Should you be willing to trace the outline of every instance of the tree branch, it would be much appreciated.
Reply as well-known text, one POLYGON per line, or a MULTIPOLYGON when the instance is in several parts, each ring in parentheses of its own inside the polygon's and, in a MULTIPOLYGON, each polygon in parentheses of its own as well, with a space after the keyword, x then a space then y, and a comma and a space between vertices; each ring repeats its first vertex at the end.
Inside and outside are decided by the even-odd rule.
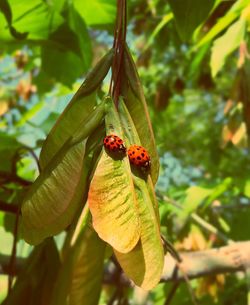
MULTIPOLYGON (((184 281, 186 275, 189 279, 193 279, 205 276, 223 273, 231 273, 239 271, 245 271, 250 265, 250 241, 246 241, 244 242, 238 242, 219 248, 193 252, 181 252, 180 255, 182 262, 177 264, 176 262, 169 254, 165 256, 165 261, 163 273, 161 281, 163 282, 167 282, 176 281, 174 282, 184 281)), ((106 270, 104 277, 104 282, 107 284, 116 284, 117 280, 116 270, 106 270)), ((9 270, 9 256, 0 255, 0 273, 8 274, 9 270)), ((21 258, 17 258, 16 267, 13 271, 16 275, 23 268, 25 260, 21 258)), ((122 274, 121 281, 121 285, 127 286, 130 285, 130 281, 122 274)))
MULTIPOLYGON (((176 262, 169 254, 165 256, 165 260, 163 274, 161 280, 163 282, 169 282, 173 281, 175 282, 184 281, 186 277, 193 279, 205 276, 230 272, 229 273, 240 271, 244 271, 250 264, 250 241, 245 242, 237 242, 224 247, 202 251, 188 252, 183 252, 179 253, 182 260, 182 262, 177 264, 176 262)), ((112 273, 106 271, 104 278, 104 282, 107 283, 114 284, 115 280, 112 273)), ((129 285, 129 281, 124 277, 123 279, 124 285, 129 285)))
POLYGON ((244 271, 248 264, 250 264, 250 241, 246 242, 239 242, 220 248, 194 252, 184 253, 180 254, 182 261, 179 265, 179 268, 173 258, 168 255, 165 258, 164 270, 163 272, 162 281, 165 282, 173 280, 174 270, 178 269, 174 277, 175 281, 184 281, 183 271, 185 272, 189 279, 192 279, 208 275, 212 275, 229 272, 244 271))

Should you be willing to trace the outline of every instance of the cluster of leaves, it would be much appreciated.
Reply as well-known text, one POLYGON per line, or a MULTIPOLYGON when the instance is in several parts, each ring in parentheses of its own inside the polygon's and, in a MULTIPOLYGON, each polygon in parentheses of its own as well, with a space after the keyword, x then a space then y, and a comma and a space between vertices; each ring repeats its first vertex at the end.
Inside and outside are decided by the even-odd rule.
MULTIPOLYGON (((128 42, 135 55, 150 108, 150 113, 156 137, 157 148, 161 158, 160 179, 156 186, 159 202, 161 233, 175 243, 179 249, 196 250, 223 244, 229 240, 247 240, 249 229, 250 165, 249 154, 249 74, 249 4, 247 0, 229 1, 208 1, 174 0, 167 3, 162 0, 147 1, 135 0, 128 3, 129 21, 128 42), (209 231, 204 223, 214 227, 215 231, 209 231), (196 215, 202 218, 204 224, 198 223, 196 215)), ((38 174, 34 157, 39 154, 41 143, 79 85, 76 81, 90 67, 92 58, 99 58, 109 46, 116 10, 114 1, 95 0, 91 1, 22 1, 10 0, 1 2, 0 27, 1 52, 0 73, 1 77, 0 106, 1 125, 0 142, 0 181, 1 185, 0 200, 14 206, 19 205, 27 188, 38 174)), ((101 288, 103 260, 111 256, 111 252, 88 225, 89 215, 83 213, 76 228, 68 228, 64 245, 61 251, 66 267, 62 267, 57 254, 66 235, 55 236, 57 247, 52 239, 36 247, 28 262, 30 266, 15 284, 21 292, 24 286, 35 293, 29 296, 32 304, 39 290, 43 304, 48 304, 50 300, 63 303, 65 296, 71 294, 72 302, 79 303, 79 298, 92 298, 93 304, 97 303, 101 288), (84 295, 86 282, 68 282, 73 278, 84 279, 89 272, 96 275, 93 280, 93 294, 84 295), (52 296, 57 269, 60 275, 55 287, 62 293, 52 296), (54 270, 53 276, 45 277, 52 265, 54 270)), ((233 276, 224 276, 191 281, 202 304, 211 304, 211 297, 221 303, 246 304, 246 280, 233 276)), ((92 154, 101 135, 93 134, 96 140, 80 144, 78 148, 82 152, 72 151, 72 155, 78 156, 76 178, 84 180, 82 169, 87 157, 92 160, 90 168, 94 166, 98 154, 92 154)), ((0 212, 1 233, 1 252, 11 254, 11 240, 3 230, 13 231, 14 219, 12 215, 0 212)), ((160 284, 148 295, 149 301, 159 305, 163 304, 170 288, 169 284, 160 284)), ((191 304, 186 286, 182 285, 173 299, 173 304, 191 304)), ((126 104, 132 117, 141 115, 137 96, 133 96, 136 101, 133 105, 126 104)), ((72 195, 72 180, 57 185, 62 188, 67 183, 69 192, 60 194, 59 202, 72 195)), ((18 255, 28 256, 30 248, 20 239, 18 246, 18 255)), ((124 289, 122 294, 139 303, 140 295, 135 289, 133 295, 124 289)), ((114 290, 102 289, 100 303, 105 303, 114 290)), ((58 160, 64 160, 65 164, 73 159, 65 153, 69 149, 64 147, 58 160)), ((48 214, 46 221, 51 235, 61 231, 51 227, 48 214)), ((98 92, 98 112, 102 106, 103 92, 98 92)), ((138 142, 125 131, 127 146, 131 142, 138 142)), ((49 160, 43 159, 41 152, 40 158, 41 168, 45 168, 49 160)), ((31 222, 40 230, 40 221, 35 218, 31 222)), ((86 113, 76 108, 75 113, 77 118, 86 113)), ((50 182, 48 172, 39 180, 50 182)), ((52 206, 49 215, 53 217, 55 211, 52 206)), ((61 211, 68 208, 62 205, 57 207, 61 211)), ((68 224, 69 220, 62 219, 60 223, 68 224)), ((71 202, 77 202, 78 198, 71 197, 71 202)), ((28 295, 22 297, 27 305, 28 295)), ((60 134, 53 145, 62 139, 60 134)), ((86 193, 81 202, 86 202, 86 193)), ((11 304, 18 304, 14 298, 11 304)), ((54 199, 49 196, 48 202, 54 199)), ((55 164, 55 171, 59 169, 55 164)))

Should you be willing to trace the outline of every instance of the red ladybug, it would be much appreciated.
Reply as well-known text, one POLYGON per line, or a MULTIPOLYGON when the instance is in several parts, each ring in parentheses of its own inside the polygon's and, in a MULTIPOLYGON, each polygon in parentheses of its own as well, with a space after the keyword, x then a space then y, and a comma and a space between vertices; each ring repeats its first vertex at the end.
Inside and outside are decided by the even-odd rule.
POLYGON ((150 161, 150 157, 148 153, 144 147, 137 145, 132 145, 128 150, 128 154, 130 162, 130 163, 143 169, 144 170, 148 170, 150 167, 151 162, 150 161))
POLYGON ((106 136, 103 141, 104 147, 108 150, 112 152, 120 152, 124 153, 126 152, 126 148, 125 148, 123 140, 117 136, 113 134, 106 136))

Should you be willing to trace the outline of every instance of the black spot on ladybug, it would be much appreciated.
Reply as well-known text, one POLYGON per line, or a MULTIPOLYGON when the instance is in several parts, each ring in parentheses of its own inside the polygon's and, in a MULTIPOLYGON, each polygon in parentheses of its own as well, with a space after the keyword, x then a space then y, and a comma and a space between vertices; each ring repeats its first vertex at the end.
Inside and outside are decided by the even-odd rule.
POLYGON ((110 141, 106 138, 105 141, 107 143, 110 141))
POLYGON ((122 140, 120 139, 117 141, 120 143, 122 143, 122 140))
POLYGON ((109 143, 113 146, 115 143, 113 142, 109 143))
POLYGON ((145 153, 146 152, 143 148, 143 152, 145 153))
POLYGON ((143 153, 141 153, 141 156, 144 157, 146 155, 143 153))
POLYGON ((137 150, 140 150, 140 148, 137 148, 137 150))
POLYGON ((138 155, 137 160, 141 160, 141 157, 139 156, 138 155))
POLYGON ((135 154, 134 150, 132 153, 133 154, 135 154))

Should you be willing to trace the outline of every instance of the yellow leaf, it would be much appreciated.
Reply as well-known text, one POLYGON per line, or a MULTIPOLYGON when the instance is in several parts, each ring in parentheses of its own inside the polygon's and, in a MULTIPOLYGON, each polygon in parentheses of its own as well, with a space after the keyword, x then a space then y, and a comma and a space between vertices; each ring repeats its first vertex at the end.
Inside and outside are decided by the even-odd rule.
MULTIPOLYGON (((137 202, 129 162, 127 156, 121 156, 117 158, 109 154, 103 148, 89 188, 88 201, 93 220, 93 226, 100 237, 118 251, 124 253, 128 252, 136 246, 140 236, 140 228, 139 219, 137 213, 137 202)), ((106 126, 107 134, 114 133, 123 139, 122 130, 117 112, 112 101, 107 99, 107 105, 106 126)))
POLYGON ((164 255, 162 243, 161 241, 159 227, 155 215, 154 209, 145 182, 139 178, 136 178, 136 193, 139 204, 139 214, 141 225, 141 236, 140 241, 134 249, 128 253, 124 254, 114 250, 117 259, 124 271, 130 279, 132 279, 135 284, 146 290, 149 290, 153 288, 159 283, 162 273, 164 261, 164 255))

